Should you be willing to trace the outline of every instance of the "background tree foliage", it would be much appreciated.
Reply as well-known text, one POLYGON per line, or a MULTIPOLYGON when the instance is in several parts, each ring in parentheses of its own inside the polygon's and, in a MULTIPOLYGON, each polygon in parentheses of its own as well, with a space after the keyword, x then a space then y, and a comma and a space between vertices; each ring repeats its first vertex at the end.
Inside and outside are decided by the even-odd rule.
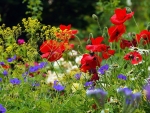
MULTIPOLYGON (((48 24, 54 26, 58 26, 61 24, 66 24, 64 25, 72 24, 72 26, 80 30, 80 37, 87 37, 89 36, 85 34, 92 32, 96 35, 102 35, 99 31, 98 26, 92 17, 92 13, 97 15, 99 19, 99 23, 101 27, 101 28, 108 27, 111 25, 110 20, 109 20, 114 11, 115 7, 122 7, 120 8, 126 7, 130 7, 135 13, 134 18, 135 18, 137 23, 141 29, 144 29, 148 23, 150 19, 150 13, 149 8, 150 4, 148 0, 142 1, 144 0, 91 0, 87 0, 83 1, 77 0, 21 0, 0 0, 0 24, 4 23, 8 26, 12 26, 18 24, 16 23, 21 23, 22 18, 32 17, 35 18, 39 19, 43 24, 48 24)), ((130 24, 131 25, 127 28, 130 29, 135 29, 135 31, 139 31, 135 24, 134 19, 132 19, 133 20, 126 24, 130 24)))

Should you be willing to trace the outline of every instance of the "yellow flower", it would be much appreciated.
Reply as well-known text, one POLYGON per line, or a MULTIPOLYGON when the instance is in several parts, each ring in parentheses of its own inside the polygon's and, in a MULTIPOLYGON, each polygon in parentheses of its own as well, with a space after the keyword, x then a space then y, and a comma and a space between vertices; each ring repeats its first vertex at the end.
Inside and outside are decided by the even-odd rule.
POLYGON ((12 46, 8 46, 6 49, 7 53, 8 52, 12 51, 13 47, 12 46))
POLYGON ((76 92, 77 90, 81 90, 83 87, 81 84, 77 83, 73 83, 72 86, 71 90, 72 88, 72 92, 76 92))

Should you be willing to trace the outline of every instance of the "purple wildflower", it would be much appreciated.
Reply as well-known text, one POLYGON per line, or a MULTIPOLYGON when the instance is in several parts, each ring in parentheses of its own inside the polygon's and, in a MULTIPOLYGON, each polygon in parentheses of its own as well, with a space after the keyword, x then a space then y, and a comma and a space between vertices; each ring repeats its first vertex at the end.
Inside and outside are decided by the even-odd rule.
POLYGON ((0 103, 0 113, 5 113, 6 112, 6 108, 4 108, 0 103))
POLYGON ((18 39, 17 43, 20 45, 24 44, 25 43, 24 39, 18 39))
POLYGON ((7 61, 10 62, 14 61, 17 57, 15 54, 12 58, 8 58, 7 61))
POLYGON ((4 65, 4 62, 0 62, 0 65, 4 65))
POLYGON ((125 101, 128 106, 130 103, 130 105, 133 104, 135 108, 138 107, 139 103, 141 99, 141 93, 139 92, 135 93, 133 95, 133 92, 130 96, 126 97, 125 96, 125 101))
POLYGON ((80 81, 81 73, 77 73, 76 75, 75 73, 75 77, 78 81, 79 79, 80 81))
POLYGON ((83 85, 86 87, 94 85, 93 84, 93 82, 91 81, 87 82, 83 85))
POLYGON ((110 65, 106 64, 102 66, 98 69, 98 72, 103 75, 105 74, 105 70, 106 72, 109 68, 109 66, 110 65))
POLYGON ((130 111, 135 110, 138 106, 140 102, 141 98, 141 93, 140 92, 134 93, 132 93, 132 90, 128 88, 121 88, 117 91, 120 92, 124 97, 125 102, 124 105, 124 110, 126 110, 127 109, 129 110, 126 112, 132 112, 130 111), (133 109, 129 109, 127 108, 129 107, 129 105, 133 107, 133 109))
POLYGON ((35 72, 40 68, 38 66, 32 66, 29 68, 29 72, 32 72, 30 73, 35 72))
POLYGON ((119 87, 118 92, 124 94, 125 96, 129 96, 132 95, 132 90, 128 88, 120 88, 119 87))
POLYGON ((7 60, 8 62, 12 62, 14 60, 12 58, 8 58, 7 60))
POLYGON ((18 57, 15 55, 11 58, 14 60, 18 57))
POLYGON ((94 98, 98 105, 100 106, 104 106, 105 99, 107 95, 107 92, 103 91, 105 90, 99 89, 90 89, 89 91, 89 88, 86 92, 87 96, 94 98))
POLYGON ((10 80, 10 83, 14 85, 18 85, 22 82, 17 78, 14 78, 10 80))
POLYGON ((5 76, 9 75, 8 74, 8 73, 5 69, 3 72, 4 77, 5 76))
POLYGON ((118 78, 123 80, 127 80, 127 77, 125 75, 121 74, 120 75, 119 73, 118 78))
POLYGON ((60 91, 64 90, 65 87, 57 83, 59 82, 55 80, 54 83, 54 84, 53 88, 58 91, 60 91))
POLYGON ((87 82, 83 85, 86 87, 88 87, 88 90, 90 90, 94 89, 94 83, 91 81, 87 82))
POLYGON ((0 78, 0 82, 2 82, 2 78, 0 78))
POLYGON ((147 100, 150 101, 150 85, 148 84, 144 86, 144 89, 147 100))
POLYGON ((47 64, 47 62, 42 62, 41 63, 40 62, 38 66, 40 67, 38 68, 44 68, 47 64))

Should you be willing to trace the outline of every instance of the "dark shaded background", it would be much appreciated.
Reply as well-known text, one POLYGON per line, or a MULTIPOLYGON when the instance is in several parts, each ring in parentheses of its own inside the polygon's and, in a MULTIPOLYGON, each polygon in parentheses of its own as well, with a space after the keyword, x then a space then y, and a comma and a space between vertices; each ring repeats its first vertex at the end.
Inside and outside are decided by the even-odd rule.
MULTIPOLYGON (((89 0, 83 1, 86 3, 82 3, 82 1, 76 0, 54 0, 51 5, 50 3, 49 5, 48 0, 42 0, 43 5, 42 18, 42 23, 46 24, 55 25, 57 26, 58 25, 62 23, 68 25, 66 24, 71 24, 75 27, 80 28, 85 28, 88 23, 86 22, 88 21, 83 20, 83 17, 86 15, 92 15, 95 11, 95 3, 99 0, 89 0)), ((12 26, 17 24, 17 23, 21 22, 22 18, 27 17, 32 15, 27 15, 24 13, 28 10, 27 7, 27 3, 22 3, 22 0, 0 0, 0 12, 2 20, 0 23, 0 24, 4 23, 8 26, 12 26)))
MULTIPOLYGON (((110 20, 109 20, 113 13, 115 8, 119 7, 123 8, 125 7, 129 7, 135 12, 134 17, 136 21, 136 22, 139 26, 139 28, 144 29, 146 25, 150 22, 150 12, 149 8, 150 4, 149 0, 131 0, 132 4, 130 7, 127 3, 127 0, 76 0, 41 0, 42 4, 43 12, 42 10, 41 21, 42 23, 47 25, 58 26, 61 24, 66 24, 64 25, 72 24, 73 27, 82 30, 82 34, 84 34, 84 32, 95 32, 96 36, 98 33, 98 27, 96 23, 92 18, 92 14, 96 13, 99 18, 100 24, 102 28, 106 26, 110 26, 111 25, 110 20)), ((23 3, 22 0, 0 0, 0 25, 3 23, 10 27, 19 23, 21 23, 22 18, 25 18, 33 16, 30 14, 26 14, 26 13, 29 9, 27 8, 28 2, 23 3)), ((134 20, 132 19, 129 23, 127 22, 128 27, 126 28, 130 30, 136 29, 134 30, 137 31, 137 27, 134 20)), ((33 1, 31 0, 26 0, 29 1, 33 1)))

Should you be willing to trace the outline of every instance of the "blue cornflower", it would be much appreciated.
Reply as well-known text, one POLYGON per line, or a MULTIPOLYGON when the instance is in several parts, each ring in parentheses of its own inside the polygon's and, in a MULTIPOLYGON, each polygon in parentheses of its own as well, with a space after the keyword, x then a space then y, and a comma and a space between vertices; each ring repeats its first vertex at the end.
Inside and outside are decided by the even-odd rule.
POLYGON ((76 73, 74 77, 78 80, 80 80, 81 74, 82 73, 77 73, 77 75, 76 73))
POLYGON ((119 87, 118 92, 124 94, 125 96, 129 96, 132 95, 132 90, 128 88, 120 88, 119 87))
POLYGON ((3 72, 4 77, 5 76, 9 75, 8 74, 8 73, 5 69, 3 72))
POLYGON ((150 84, 148 84, 144 86, 145 95, 148 101, 150 101, 150 84))
POLYGON ((98 105, 99 103, 100 106, 104 106, 105 99, 107 95, 107 92, 103 91, 105 90, 99 89, 90 89, 89 91, 89 88, 86 92, 87 96, 94 98, 98 105))
POLYGON ((137 107, 141 99, 141 94, 142 93, 139 92, 135 93, 133 95, 133 93, 129 96, 125 98, 126 103, 127 105, 132 104, 134 104, 135 107, 137 107))
POLYGON ((93 84, 93 82, 91 81, 87 82, 83 85, 86 87, 94 85, 93 84))
POLYGON ((58 91, 61 91, 65 89, 65 87, 57 83, 59 82, 55 80, 54 83, 54 84, 53 88, 58 91))
POLYGON ((94 89, 94 83, 91 81, 87 82, 83 85, 86 87, 90 87, 88 88, 89 90, 94 89))
POLYGON ((118 78, 123 80, 127 80, 127 77, 125 75, 121 74, 120 75, 119 73, 118 78))
POLYGON ((117 91, 120 92, 124 97, 125 102, 124 100, 125 104, 124 102, 124 110, 126 110, 127 108, 129 110, 126 112, 131 112, 133 110, 137 108, 140 102, 141 98, 141 93, 140 92, 134 93, 133 93, 131 89, 127 88, 121 88, 117 91), (131 107, 132 105, 132 109, 129 109, 128 108, 130 104, 131 107))
POLYGON ((6 112, 6 108, 4 108, 0 103, 0 113, 5 113, 6 112))
POLYGON ((12 58, 8 58, 7 61, 10 62, 14 61, 17 57, 16 56, 15 54, 12 58))
POLYGON ((32 66, 29 68, 29 72, 32 72, 30 73, 35 72, 40 68, 38 66, 32 66))
POLYGON ((2 80, 2 78, 0 78, 0 83, 2 80))
POLYGON ((6 60, 9 62, 12 62, 13 60, 14 59, 10 58, 6 60))
POLYGON ((17 78, 14 78, 10 80, 10 83, 14 85, 18 85, 22 82, 17 78))
POLYGON ((109 66, 110 65, 106 64, 102 66, 98 69, 98 72, 103 75, 105 74, 105 70, 106 72, 109 68, 109 66))
POLYGON ((40 62, 38 66, 40 67, 38 68, 44 68, 47 64, 47 62, 42 62, 41 63, 40 62))
POLYGON ((93 96, 97 97, 101 97, 102 95, 102 97, 107 95, 107 92, 103 91, 105 90, 99 89, 93 89, 91 90, 87 90, 86 92, 87 96, 92 97, 93 96))
POLYGON ((4 65, 4 62, 0 62, 0 65, 4 65))

